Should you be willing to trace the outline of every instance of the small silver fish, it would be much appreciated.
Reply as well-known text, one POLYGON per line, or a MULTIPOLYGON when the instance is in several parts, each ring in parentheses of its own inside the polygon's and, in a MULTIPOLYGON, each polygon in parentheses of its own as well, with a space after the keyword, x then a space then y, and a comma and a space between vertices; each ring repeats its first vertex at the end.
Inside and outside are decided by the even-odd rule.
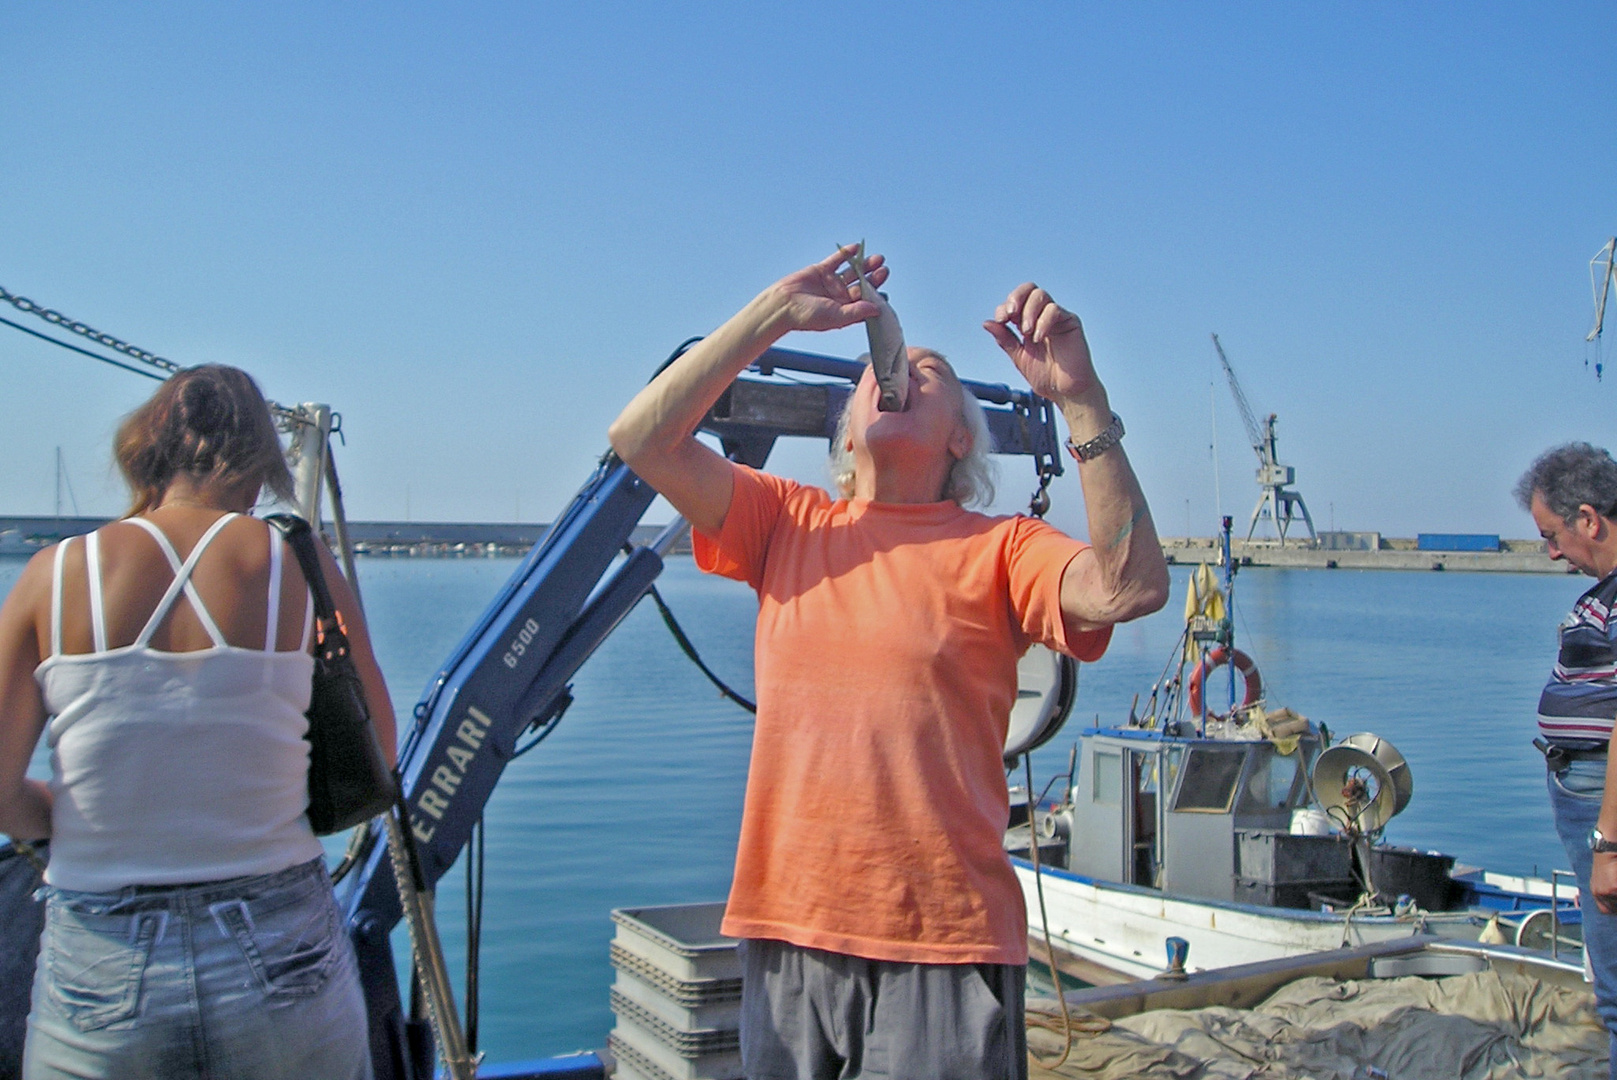
POLYGON ((906 346, 898 318, 884 296, 869 282, 864 269, 864 245, 862 240, 856 252, 849 256, 849 264, 856 274, 862 298, 875 304, 879 310, 876 316, 865 321, 870 349, 868 356, 880 390, 878 411, 902 411, 905 406, 909 384, 909 371, 906 346))

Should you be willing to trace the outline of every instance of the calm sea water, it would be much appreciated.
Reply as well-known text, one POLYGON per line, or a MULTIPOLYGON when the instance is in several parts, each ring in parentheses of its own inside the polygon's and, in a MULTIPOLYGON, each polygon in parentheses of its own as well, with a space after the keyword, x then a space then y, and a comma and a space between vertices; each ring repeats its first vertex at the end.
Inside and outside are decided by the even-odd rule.
MULTIPOLYGON (((489 804, 483 963, 482 1047, 495 1062, 603 1046, 612 1021, 607 999, 611 908, 719 899, 727 890, 750 743, 749 716, 720 698, 676 648, 653 608, 643 604, 575 679, 576 703, 546 744, 511 765, 489 804)), ((1412 804, 1387 830, 1391 841, 1451 852, 1463 861, 1521 873, 1565 865, 1546 805, 1541 758, 1530 746, 1537 696, 1553 658, 1554 628, 1588 580, 1558 576, 1253 569, 1237 579, 1237 639, 1262 667, 1270 701, 1327 723, 1338 736, 1368 729, 1392 741, 1409 760, 1415 781, 1412 804)), ((408 717, 422 687, 516 565, 514 560, 365 560, 360 579, 378 653, 401 718, 408 717)), ((750 691, 754 596, 742 585, 701 576, 688 559, 672 559, 659 586, 709 664, 740 690, 750 691)), ((1175 568, 1175 596, 1164 613, 1118 629, 1107 656, 1083 668, 1072 726, 1126 717, 1131 698, 1158 677, 1178 635, 1186 569, 1175 568)), ((453 971, 464 963, 464 879, 458 866, 439 885, 441 927, 453 971)), ((1071 739, 1059 737, 1033 756, 1037 784, 1065 770, 1071 739)), ((0 560, 0 589, 8 589, 21 563, 0 560)), ((825 678, 837 678, 835 651, 827 647, 825 678)))

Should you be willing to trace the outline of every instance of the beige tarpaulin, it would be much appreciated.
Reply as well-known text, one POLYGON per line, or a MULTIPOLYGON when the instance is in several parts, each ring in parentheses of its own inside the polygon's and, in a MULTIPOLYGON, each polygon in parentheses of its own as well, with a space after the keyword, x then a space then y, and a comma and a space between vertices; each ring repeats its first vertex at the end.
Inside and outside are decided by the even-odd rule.
POLYGON ((1185 608, 1185 618, 1187 622, 1196 617, 1206 618, 1214 622, 1221 621, 1225 616, 1224 598, 1219 589, 1213 569, 1206 563, 1200 563, 1189 578, 1185 608))
MULTIPOLYGON (((1608 1040, 1588 992, 1552 986, 1519 974, 1488 972, 1432 980, 1416 977, 1342 982, 1323 978, 1298 979, 1252 1010, 1215 1007, 1191 1011, 1161 1010, 1119 1019, 1100 1035, 1076 1038, 1068 1060, 1055 1071, 1031 1063, 1032 1078, 1071 1077, 1098 1080, 1144 1077, 1159 1080, 1338 1080, 1504 1080, 1508 1078, 1605 1078, 1608 1040)), ((1035 1055, 1058 1058, 1063 1040, 1047 1030, 1033 1029, 1028 1038, 1035 1055)), ((1053 1000, 1030 1003, 1030 1011, 1057 1007, 1053 1000)))

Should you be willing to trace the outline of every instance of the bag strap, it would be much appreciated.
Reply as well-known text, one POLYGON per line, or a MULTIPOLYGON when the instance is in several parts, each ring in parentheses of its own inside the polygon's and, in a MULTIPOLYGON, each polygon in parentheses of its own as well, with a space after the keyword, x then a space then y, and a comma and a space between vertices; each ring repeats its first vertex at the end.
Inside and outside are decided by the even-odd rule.
POLYGON ((324 635, 333 629, 340 629, 333 603, 315 545, 312 530, 308 522, 298 516, 290 514, 275 514, 265 517, 266 521, 281 532, 297 558, 311 592, 314 613, 324 635))

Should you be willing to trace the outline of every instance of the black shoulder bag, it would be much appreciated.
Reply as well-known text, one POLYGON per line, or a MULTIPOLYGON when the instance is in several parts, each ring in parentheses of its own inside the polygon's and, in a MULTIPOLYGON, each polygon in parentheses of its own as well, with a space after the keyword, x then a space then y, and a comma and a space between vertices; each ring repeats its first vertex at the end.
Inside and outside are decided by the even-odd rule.
POLYGON ((368 706, 346 635, 338 620, 308 522, 292 514, 275 514, 265 519, 282 533, 295 554, 310 588, 316 621, 313 682, 306 737, 310 744, 307 816, 316 835, 326 835, 350 829, 386 811, 395 802, 397 785, 372 728, 368 706))

